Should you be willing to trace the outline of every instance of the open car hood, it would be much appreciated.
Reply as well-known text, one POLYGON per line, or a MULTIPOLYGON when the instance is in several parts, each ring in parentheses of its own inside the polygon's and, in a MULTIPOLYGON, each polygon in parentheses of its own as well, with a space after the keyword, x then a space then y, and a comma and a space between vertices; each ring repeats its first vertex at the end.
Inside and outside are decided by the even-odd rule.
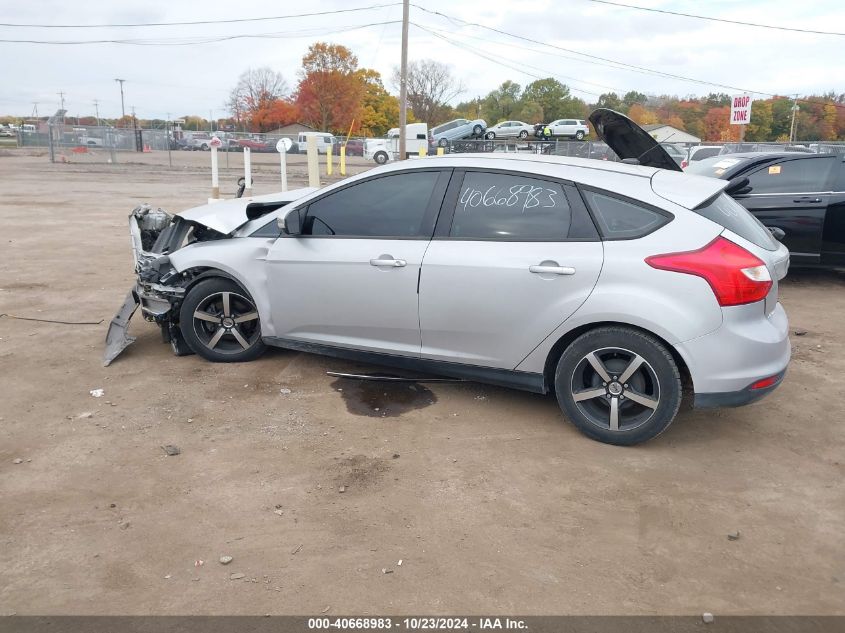
POLYGON ((642 165, 676 171, 683 171, 678 165, 658 142, 637 124, 625 115, 607 108, 600 108, 593 111, 589 118, 600 140, 604 140, 611 149, 622 159, 635 159, 642 165))
POLYGON ((200 224, 225 235, 231 234, 247 222, 316 191, 314 187, 306 187, 285 192, 281 192, 265 195, 223 200, 189 209, 179 214, 184 220, 200 224))

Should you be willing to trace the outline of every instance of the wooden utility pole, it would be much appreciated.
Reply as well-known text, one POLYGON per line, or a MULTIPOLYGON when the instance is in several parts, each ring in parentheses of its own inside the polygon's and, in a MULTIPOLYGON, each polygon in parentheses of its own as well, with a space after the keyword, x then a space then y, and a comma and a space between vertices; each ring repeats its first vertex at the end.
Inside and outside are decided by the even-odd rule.
POLYGON ((408 55, 409 8, 409 0, 403 0, 402 38, 401 47, 400 82, 400 108, 399 117, 400 121, 399 156, 399 160, 404 160, 406 157, 406 139, 407 117, 407 77, 408 55))

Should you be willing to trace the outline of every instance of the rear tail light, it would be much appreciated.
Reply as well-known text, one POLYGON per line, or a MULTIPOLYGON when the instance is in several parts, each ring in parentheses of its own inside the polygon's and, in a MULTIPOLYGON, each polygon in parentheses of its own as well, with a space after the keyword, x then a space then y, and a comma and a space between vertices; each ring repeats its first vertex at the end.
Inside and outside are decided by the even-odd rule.
POLYGON ((689 163, 688 163, 687 159, 683 159, 681 163, 681 168, 684 169, 687 167, 688 167, 689 163))
POLYGON ((711 287, 720 306, 733 306, 754 303, 765 298, 772 286, 772 278, 764 262, 747 250, 720 236, 703 248, 693 251, 666 254, 649 257, 644 261, 653 268, 699 276, 706 280, 711 287))

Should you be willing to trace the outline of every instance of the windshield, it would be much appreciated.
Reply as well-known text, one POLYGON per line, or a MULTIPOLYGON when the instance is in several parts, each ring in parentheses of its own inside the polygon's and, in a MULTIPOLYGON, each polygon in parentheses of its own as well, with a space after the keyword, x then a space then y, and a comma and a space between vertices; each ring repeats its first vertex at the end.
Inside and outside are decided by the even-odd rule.
POLYGON ((777 250, 778 245, 767 228, 751 213, 725 193, 721 193, 711 201, 703 206, 693 209, 696 213, 722 226, 743 238, 762 248, 772 251, 777 250))
POLYGON ((719 178, 729 169, 748 159, 742 158, 719 156, 712 157, 693 162, 686 168, 685 172, 687 173, 719 178))

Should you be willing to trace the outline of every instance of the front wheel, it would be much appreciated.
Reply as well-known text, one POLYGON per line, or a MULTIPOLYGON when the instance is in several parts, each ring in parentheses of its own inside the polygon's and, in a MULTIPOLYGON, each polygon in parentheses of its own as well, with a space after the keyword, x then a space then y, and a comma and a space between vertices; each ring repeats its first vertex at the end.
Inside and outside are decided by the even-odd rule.
POLYGON ((374 155, 374 159, 377 164, 381 165, 385 164, 388 160, 388 155, 384 152, 378 152, 374 155))
POLYGON ((194 352, 208 360, 219 362, 240 362, 254 360, 264 352, 265 346, 261 338, 260 319, 252 299, 232 280, 221 278, 212 278, 201 282, 189 290, 180 310, 180 330, 185 341, 194 352))
POLYGON ((484 131, 481 125, 475 125, 473 128, 473 135, 476 137, 480 137, 484 131))
POLYGON ((441 147, 447 147, 449 142, 448 141, 446 138, 442 138, 438 141, 438 145, 441 147))
POLYGON ((619 445, 633 445, 652 439, 667 429, 676 416, 681 402, 682 388, 679 370, 671 354, 663 344, 650 335, 625 327, 602 327, 583 334, 566 349, 559 360, 555 375, 555 387, 557 400, 564 413, 576 427, 587 436, 602 442, 619 445))

